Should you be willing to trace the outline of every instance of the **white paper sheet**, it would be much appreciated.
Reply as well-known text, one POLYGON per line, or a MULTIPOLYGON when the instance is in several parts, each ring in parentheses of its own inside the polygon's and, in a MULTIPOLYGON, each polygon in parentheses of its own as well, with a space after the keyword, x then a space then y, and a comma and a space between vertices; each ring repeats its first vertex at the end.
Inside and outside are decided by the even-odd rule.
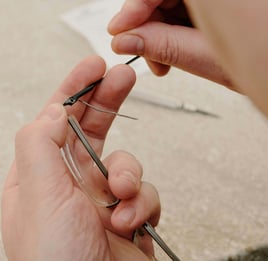
MULTIPOLYGON (((113 52, 110 45, 112 37, 108 34, 107 30, 107 26, 112 17, 119 11, 125 0, 92 0, 87 4, 76 8, 66 13, 61 16, 62 20, 71 28, 79 33, 86 38, 94 49, 96 53, 104 58, 108 66, 111 67, 116 64, 125 63, 129 59, 133 57, 128 55, 118 55, 113 52)), ((149 71, 148 67, 143 59, 139 59, 131 65, 135 70, 137 74, 141 74, 149 71)))

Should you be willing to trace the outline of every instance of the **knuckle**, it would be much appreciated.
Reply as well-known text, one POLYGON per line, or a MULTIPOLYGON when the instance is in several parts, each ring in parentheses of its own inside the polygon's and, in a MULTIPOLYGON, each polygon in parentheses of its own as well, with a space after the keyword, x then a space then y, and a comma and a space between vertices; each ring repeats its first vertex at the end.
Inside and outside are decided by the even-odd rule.
POLYGON ((117 150, 112 153, 109 158, 108 165, 108 169, 110 174, 114 177, 127 177, 127 178, 131 176, 132 180, 136 183, 140 180, 143 174, 143 168, 141 163, 132 154, 122 150, 117 150))
POLYGON ((170 65, 176 65, 180 59, 179 55, 180 53, 180 49, 177 44, 178 43, 171 38, 173 37, 167 37, 166 40, 165 45, 164 43, 165 48, 161 48, 160 55, 161 63, 167 64, 170 65))

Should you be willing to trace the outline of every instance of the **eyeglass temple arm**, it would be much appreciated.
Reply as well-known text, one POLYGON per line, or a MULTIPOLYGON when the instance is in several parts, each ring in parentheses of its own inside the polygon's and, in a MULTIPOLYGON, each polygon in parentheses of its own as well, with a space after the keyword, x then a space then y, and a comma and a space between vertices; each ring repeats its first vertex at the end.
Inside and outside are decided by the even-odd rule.
POLYGON ((164 241, 158 234, 149 222, 145 222, 142 226, 147 232, 155 241, 162 249, 171 259, 171 260, 176 261, 181 261, 175 254, 168 246, 164 241))
POLYGON ((79 99, 79 98, 83 96, 94 89, 95 86, 101 82, 103 78, 100 79, 86 87, 72 96, 71 96, 66 100, 65 101, 63 104, 63 106, 67 106, 67 105, 71 106, 76 103, 79 99))
MULTIPOLYGON (((71 106, 76 103, 79 99, 79 98, 83 96, 94 89, 96 85, 100 83, 103 79, 104 78, 101 78, 83 89, 72 96, 69 97, 63 104, 63 106, 67 106, 67 105, 71 106)), ((140 57, 141 56, 136 56, 126 62, 125 64, 128 65, 130 64, 140 57)))
MULTIPOLYGON (((108 171, 103 164, 89 143, 86 138, 84 134, 76 123, 76 122, 72 117, 68 117, 68 121, 71 126, 81 141, 85 148, 88 152, 93 160, 99 168, 103 175, 108 179, 108 171)), ((173 252, 167 245, 154 229, 149 222, 144 222, 143 227, 156 242, 170 258, 174 261, 181 261, 173 252)))

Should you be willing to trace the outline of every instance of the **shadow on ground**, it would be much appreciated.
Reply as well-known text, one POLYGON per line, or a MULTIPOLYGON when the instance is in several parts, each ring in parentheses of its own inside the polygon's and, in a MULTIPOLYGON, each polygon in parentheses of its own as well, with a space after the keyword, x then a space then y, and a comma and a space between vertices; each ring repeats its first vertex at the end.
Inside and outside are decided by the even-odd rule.
POLYGON ((220 260, 218 261, 268 261, 268 244, 267 246, 263 246, 253 249, 248 249, 242 253, 236 254, 238 255, 228 257, 220 260))

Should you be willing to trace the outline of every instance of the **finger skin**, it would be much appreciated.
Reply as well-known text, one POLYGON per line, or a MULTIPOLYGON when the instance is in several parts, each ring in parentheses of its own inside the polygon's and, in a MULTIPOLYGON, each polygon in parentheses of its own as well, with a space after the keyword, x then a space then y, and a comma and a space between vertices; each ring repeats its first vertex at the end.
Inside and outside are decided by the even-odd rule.
POLYGON ((108 31, 111 35, 115 35, 122 32, 138 27, 146 22, 150 20, 163 20, 168 23, 173 24, 183 24, 188 26, 192 26, 188 13, 182 0, 127 0, 123 6, 120 11, 110 22, 108 26, 108 31), (171 18, 175 16, 180 19, 175 21, 171 18), (160 10, 166 15, 159 14, 158 10, 160 10))
POLYGON ((40 115, 39 119, 29 124, 20 130, 16 137, 16 169, 11 169, 18 172, 18 181, 16 186, 5 191, 3 201, 2 223, 5 228, 3 237, 6 251, 9 260, 40 260, 39 258, 46 260, 74 260, 72 254, 79 259, 87 253, 83 250, 78 253, 77 244, 77 235, 83 235, 84 239, 89 239, 88 235, 91 235, 92 230, 86 232, 82 224, 88 224, 89 216, 92 220, 91 223, 95 228, 95 233, 103 236, 102 240, 103 244, 107 244, 104 230, 93 205, 83 195, 78 189, 75 189, 69 175, 67 175, 66 168, 60 154, 59 148, 64 143, 67 126, 67 122, 66 113, 61 104, 52 104, 40 115), (66 248, 68 245, 68 251, 62 252, 61 250, 66 248))
POLYGON ((104 160, 104 164, 108 166, 109 178, 109 184, 112 191, 114 195, 118 198, 122 200, 128 199, 136 196, 140 189, 141 184, 142 172, 142 167, 141 165, 134 156, 126 152, 122 151, 116 151, 111 154, 104 160))
MULTIPOLYGON (((73 255, 80 260, 95 259, 100 250, 98 257, 102 260, 106 257, 110 251, 103 223, 95 207, 79 189, 75 187, 61 156, 59 148, 65 143, 67 126, 67 114, 60 103, 71 94, 73 88, 82 88, 96 78, 104 76, 105 63, 100 58, 96 57, 94 63, 87 59, 80 63, 55 94, 35 121, 22 128, 16 135, 16 159, 11 171, 16 173, 17 180, 12 180, 7 187, 10 193, 5 193, 3 200, 3 224, 7 227, 4 238, 10 257, 14 256, 14 245, 17 250, 15 254, 24 260, 37 260, 38 255, 47 260, 74 260, 73 255), (95 67, 96 71, 95 76, 88 76, 88 69, 95 67), (54 101, 61 101, 55 105, 50 103, 54 101), (10 217, 15 218, 10 226, 10 217), (80 84, 76 85, 76 79, 80 80, 80 84), (17 243, 23 238, 23 244, 17 243), (57 259, 57 255, 63 257, 57 259), (97 250, 92 253, 92 249, 97 250)), ((87 96, 88 100, 117 110, 135 82, 135 75, 132 69, 125 66, 117 69, 110 70, 100 88, 87 96), (103 104, 101 97, 106 97, 103 104)), ((114 235, 114 240, 118 240, 118 244, 123 250, 127 246, 135 256, 136 251, 141 258, 142 251, 138 252, 132 243, 114 235)), ((89 116, 97 117, 97 115, 86 115, 91 112, 78 105, 77 109, 74 109, 74 113, 81 122, 87 123, 85 119, 89 116)), ((108 119, 99 116, 97 124, 107 120, 108 124, 104 128, 100 137, 94 137, 99 143, 99 147, 103 146, 103 139, 111 123, 113 116, 108 119)), ((139 193, 140 186, 137 180, 137 187, 131 192, 121 191, 117 186, 118 193, 129 199, 139 193)), ((125 160, 133 161, 133 170, 136 179, 140 179, 141 173, 141 168, 137 162, 131 158, 125 160)), ((155 198, 150 194, 143 193, 141 200, 145 197, 155 198)), ((138 215, 141 219, 151 216, 147 212, 147 216, 138 215)), ((156 205, 160 201, 156 197, 156 205)))
POLYGON ((111 21, 108 26, 108 30, 110 34, 114 35, 120 33, 120 32, 132 29, 140 25, 149 19, 149 18, 157 7, 158 6, 164 1, 162 0, 127 0, 120 11, 111 21))
MULTIPOLYGON (((91 92, 84 96, 82 99, 98 107, 112 111, 117 111, 135 83, 136 79, 134 70, 129 65, 117 65, 108 71, 101 83, 91 92)), ((76 92, 84 88, 91 83, 103 77, 106 69, 103 59, 97 56, 91 56, 86 58, 77 65, 63 82, 59 89, 55 93, 49 101, 46 107, 53 102, 58 102, 63 103, 65 99, 72 95, 76 92)), ((102 151, 104 140, 114 118, 114 116, 106 113, 101 113, 86 107, 85 105, 78 102, 71 107, 67 106, 65 108, 68 114, 73 114, 80 123, 83 129, 91 138, 90 142, 97 154, 100 155, 102 151)))
POLYGON ((63 144, 65 140, 67 127, 67 115, 62 105, 58 104, 51 104, 39 117, 39 119, 27 125, 17 132, 15 141, 16 153, 15 151, 16 159, 16 168, 26 170, 18 176, 19 184, 29 183, 29 185, 33 182, 32 184, 39 179, 49 178, 50 174, 52 178, 54 174, 61 173, 62 167, 55 158, 62 162, 59 149, 63 144), (47 162, 51 162, 51 164, 47 164, 47 162), (33 174, 35 173, 40 173, 37 175, 33 174))
POLYGON ((267 25, 268 20, 267 17, 268 1, 261 1, 253 2, 248 0, 230 1, 204 1, 188 0, 187 2, 195 20, 199 27, 210 42, 218 56, 222 65, 232 78, 240 90, 251 98, 256 105, 268 116, 268 107, 267 103, 268 91, 267 85, 268 79, 267 69, 268 63, 268 55, 267 48, 268 44, 267 25))
MULTIPOLYGON (((87 86, 92 83, 102 78, 106 71, 106 66, 104 60, 98 56, 94 55, 87 57, 77 64, 73 70, 69 74, 49 100, 47 104, 41 112, 45 111, 47 106, 53 103, 63 103, 66 99, 87 86)), ((85 106, 79 103, 74 106, 70 107, 69 106, 65 107, 68 113, 70 112, 79 120, 81 119, 85 111, 85 106)), ((84 99, 88 99, 92 96, 93 92, 90 92, 84 99)))
POLYGON ((142 226, 142 225, 147 219, 154 226, 156 226, 158 222, 160 215, 160 205, 159 196, 157 192, 153 186, 150 183, 142 182, 139 194, 135 197, 127 200, 122 200, 120 203, 112 213, 111 222, 114 228, 125 233, 127 231, 131 232, 135 229, 142 226))
MULTIPOLYGON (((144 255, 144 253, 147 254, 147 252, 143 252, 142 250, 135 246, 131 240, 125 240, 121 237, 107 231, 107 235, 109 240, 110 247, 113 254, 114 259, 111 260, 114 261, 124 261, 128 260, 147 261, 151 261, 152 259, 152 255, 144 255)), ((152 239, 149 239, 151 243, 152 243, 152 239)))
MULTIPOLYGON (((193 34, 191 29, 188 31, 189 27, 182 27, 170 26, 169 24, 182 25, 179 10, 186 10, 183 1, 177 0, 140 0, 136 1, 132 0, 127 0, 120 11, 111 21, 108 27, 108 31, 114 36, 112 43, 112 47, 115 52, 122 54, 131 54, 144 56, 151 70, 158 76, 162 76, 168 73, 171 65, 194 74, 226 86, 231 89, 239 91, 234 85, 232 81, 223 68, 217 62, 217 56, 211 51, 211 47, 207 44, 205 40, 201 35, 193 34), (161 15, 157 15, 159 8, 164 12, 164 16, 161 20, 161 15), (153 21, 163 21, 154 26, 150 23, 153 21), (173 11, 177 13, 173 19, 169 12, 173 11), (125 37, 124 41, 121 37, 125 37), (154 16, 158 17, 155 20, 154 16), (128 41, 125 40, 128 36, 128 41), (134 38, 132 36, 139 36, 134 38)), ((188 16, 187 10, 185 15, 188 16)))
MULTIPOLYGON (((126 65, 117 65, 108 71, 101 83, 95 88, 94 93, 88 100, 88 102, 97 107, 102 108, 106 110, 117 112, 119 109, 122 103, 134 85, 136 80, 136 76, 134 70, 130 66, 126 65)), ((88 108, 85 112, 82 119, 81 118, 80 124, 84 131, 90 136, 97 139, 102 140, 104 139, 111 124, 114 119, 114 115, 104 113, 88 108)))
POLYGON ((157 75, 162 75, 167 72, 170 65, 211 80, 229 87, 233 85, 220 66, 215 63, 215 56, 201 33, 196 29, 180 26, 170 25, 159 22, 149 22, 141 26, 132 30, 116 35, 112 41, 112 47, 115 52, 140 55, 153 62, 163 64, 163 69, 151 64, 151 67, 157 75))
POLYGON ((48 217, 67 199, 73 194, 73 182, 70 175, 67 175, 67 170, 62 158, 60 151, 60 147, 62 147, 65 141, 67 126, 67 116, 62 104, 52 104, 40 115, 39 119, 25 126, 17 133, 15 143, 16 167, 18 171, 18 181, 20 193, 23 197, 29 203, 28 206, 34 205, 35 199, 44 197, 43 201, 45 202, 53 199, 53 210, 52 208, 44 214, 43 218, 48 217), (54 114, 56 109, 61 111, 61 115, 56 119, 50 119, 48 115, 54 114))
POLYGON ((116 151, 107 157, 104 161, 104 163, 107 167, 109 174, 109 184, 111 189, 115 196, 122 200, 120 202, 113 211, 107 210, 99 209, 100 214, 105 225, 107 227, 112 231, 117 231, 117 233, 124 237, 131 238, 134 230, 138 228, 147 220, 153 223, 152 225, 156 226, 160 217, 160 203, 159 196, 155 188, 150 184, 145 182, 141 182, 142 172, 142 167, 135 157, 132 155, 123 151, 116 151))

